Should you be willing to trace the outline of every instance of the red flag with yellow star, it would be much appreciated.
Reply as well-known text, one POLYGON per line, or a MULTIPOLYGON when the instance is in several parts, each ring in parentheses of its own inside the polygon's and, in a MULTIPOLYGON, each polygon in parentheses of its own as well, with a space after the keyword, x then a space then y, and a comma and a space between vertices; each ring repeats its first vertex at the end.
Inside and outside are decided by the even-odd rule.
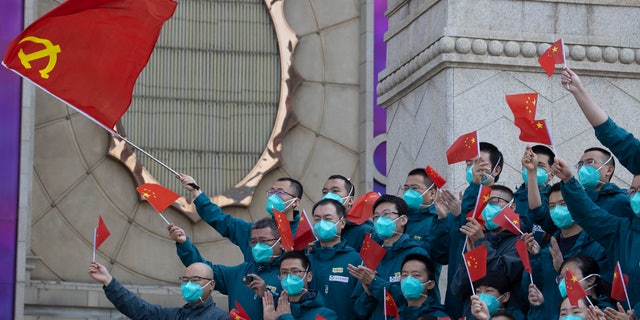
POLYGON ((370 191, 358 198, 352 206, 348 212, 346 216, 347 221, 351 222, 355 224, 360 225, 371 218, 373 214, 373 205, 380 196, 380 194, 374 191, 370 191))
POLYGON ((622 273, 621 266, 618 260, 614 271, 610 297, 618 301, 628 301, 627 289, 628 285, 628 276, 622 273))
POLYGON ((538 62, 548 75, 550 77, 552 76, 555 70, 555 66, 558 64, 565 64, 564 46, 563 39, 559 39, 555 42, 539 57, 538 62))
POLYGON ((289 251, 294 249, 294 241, 292 232, 289 220, 285 214, 279 211, 274 209, 274 218, 276 222, 280 235, 281 239, 281 243, 285 251, 289 251))
POLYGON ((496 216, 493 220, 497 225, 517 235, 523 234, 520 228, 520 216, 512 210, 509 206, 505 206, 496 216))
POLYGON ((537 107, 538 93, 526 93, 522 94, 505 95, 505 99, 513 114, 515 119, 519 118, 523 118, 531 120, 534 120, 536 112, 537 107))
POLYGON ((385 296, 384 315, 387 316, 394 316, 396 320, 400 320, 399 312, 398 307, 390 293, 385 289, 387 288, 383 288, 384 296, 385 296))
POLYGON ((546 119, 542 120, 531 120, 523 118, 518 118, 514 121, 516 125, 521 131, 519 138, 521 141, 525 142, 542 143, 540 144, 552 145, 552 141, 550 132, 547 124, 546 119))
POLYGON ((578 306, 578 301, 583 298, 587 296, 587 293, 584 287, 580 283, 578 278, 574 275, 570 269, 567 269, 565 276, 565 283, 567 295, 569 299, 572 306, 578 306))
POLYGON ((442 188, 442 186, 446 184, 446 179, 439 174, 434 168, 429 165, 427 165, 425 169, 425 172, 433 183, 434 183, 437 188, 442 188))
POLYGON ((231 309, 229 313, 230 317, 231 320, 250 320, 250 318, 246 312, 243 308, 239 303, 238 301, 235 301, 235 308, 231 309))
POLYGON ((449 147, 446 153, 448 164, 451 164, 471 159, 479 155, 480 150, 479 147, 479 142, 477 138, 477 130, 472 132, 468 133, 461 136, 449 147))
POLYGON ((142 195, 154 208, 159 214, 176 201, 179 197, 179 195, 171 190, 166 188, 158 184, 146 183, 136 188, 136 191, 142 195))
POLYGON ((177 5, 174 0, 67 0, 35 21, 10 42, 3 59, 4 65, 110 130, 129 107, 135 82, 148 61, 153 50, 163 24, 167 20, 172 16, 177 5))
POLYGON ((369 233, 365 235, 360 252, 360 256, 363 261, 364 265, 368 268, 375 271, 377 267, 387 252, 386 249, 381 246, 371 239, 371 234, 369 233))
POLYGON ((487 258, 487 249, 485 245, 480 245, 474 249, 467 252, 463 254, 464 261, 470 278, 472 283, 485 277, 487 272, 486 268, 487 258))
POLYGON ((294 250, 303 250, 308 247, 309 243, 310 243, 316 240, 312 230, 311 222, 310 221, 305 209, 300 216, 300 220, 297 227, 294 239, 294 250))

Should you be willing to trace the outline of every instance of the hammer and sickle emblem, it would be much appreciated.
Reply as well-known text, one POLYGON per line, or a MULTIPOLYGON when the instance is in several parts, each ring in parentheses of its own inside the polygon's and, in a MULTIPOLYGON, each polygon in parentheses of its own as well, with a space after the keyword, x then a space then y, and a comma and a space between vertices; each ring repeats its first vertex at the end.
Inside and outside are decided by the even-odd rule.
POLYGON ((57 60, 57 54, 61 52, 60 45, 55 45, 50 41, 46 39, 43 39, 32 36, 28 36, 24 38, 18 43, 26 41, 42 44, 46 47, 41 50, 31 53, 25 54, 22 49, 18 52, 18 56, 23 66, 27 69, 31 68, 31 61, 47 57, 49 57, 49 61, 47 65, 43 70, 39 70, 42 78, 47 79, 49 78, 49 74, 54 68, 56 64, 57 60))

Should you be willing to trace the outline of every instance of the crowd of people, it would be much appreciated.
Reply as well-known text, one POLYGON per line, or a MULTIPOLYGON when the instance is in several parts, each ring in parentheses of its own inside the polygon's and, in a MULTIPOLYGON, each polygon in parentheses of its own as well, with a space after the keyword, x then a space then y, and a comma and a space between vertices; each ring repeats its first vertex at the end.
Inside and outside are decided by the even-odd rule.
POLYGON ((132 294, 110 275, 106 268, 93 260, 88 273, 103 285, 107 297, 122 313, 132 318, 147 317, 162 319, 230 319, 229 314, 217 308, 210 297, 213 289, 228 296, 229 308, 239 305, 249 319, 447 319, 509 319, 610 320, 637 319, 633 310, 640 307, 640 255, 635 254, 633 247, 640 239, 640 141, 615 124, 590 96, 575 73, 565 67, 561 83, 574 97, 602 145, 589 148, 580 156, 565 161, 544 145, 527 146, 522 153, 522 183, 515 191, 499 183, 505 155, 493 144, 481 141, 479 156, 467 161, 466 177, 469 184, 460 197, 447 189, 437 187, 425 170, 420 168, 409 171, 400 195, 382 194, 374 203, 370 219, 360 224, 346 220, 356 195, 354 184, 342 175, 331 175, 324 184, 320 200, 314 204, 310 218, 315 239, 303 250, 284 250, 280 233, 273 215, 275 209, 287 216, 293 235, 300 228, 301 214, 297 209, 303 194, 302 183, 287 177, 279 178, 269 190, 265 209, 270 216, 251 222, 226 214, 201 191, 192 177, 182 174, 178 176, 184 188, 192 192, 199 217, 240 249, 245 262, 234 266, 215 264, 221 257, 203 257, 182 228, 172 224, 167 229, 175 242, 178 257, 187 268, 181 278, 181 293, 187 304, 180 308, 165 308, 150 304, 132 294), (486 247, 486 275, 471 282, 464 253, 480 246, 486 247), (386 251, 375 271, 363 264, 360 252, 369 248, 363 242, 368 235, 386 251), (493 221, 505 207, 519 213, 521 234, 515 234, 493 221), (617 166, 614 157, 635 176, 629 189, 622 189, 610 181, 617 166), (491 187, 485 208, 476 216, 467 214, 477 208, 479 191, 484 187, 491 187), (519 238, 525 243, 531 268, 527 271, 515 246, 519 238), (617 293, 613 298, 611 287, 621 274, 626 278, 623 301, 617 293), (581 286, 587 294, 576 302, 569 298, 575 285, 581 286), (448 266, 447 278, 440 280, 440 272, 443 265, 448 266), (567 161, 576 162, 577 178, 567 161), (398 313, 389 312, 391 298, 398 313))

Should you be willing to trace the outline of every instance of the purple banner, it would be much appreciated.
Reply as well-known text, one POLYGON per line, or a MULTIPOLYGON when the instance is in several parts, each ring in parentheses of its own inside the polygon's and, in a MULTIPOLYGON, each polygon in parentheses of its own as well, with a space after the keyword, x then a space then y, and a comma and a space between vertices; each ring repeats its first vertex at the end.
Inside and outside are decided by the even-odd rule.
MULTIPOLYGON (((383 71, 386 66, 386 44, 384 41, 384 35, 388 29, 388 21, 385 16, 385 12, 387 8, 387 0, 374 0, 374 52, 373 56, 374 60, 374 72, 373 91, 374 95, 373 130, 373 137, 386 133, 386 110, 377 104, 377 92, 376 88, 378 83, 378 74, 383 71)), ((386 142, 382 142, 376 147, 373 155, 373 159, 375 167, 382 176, 386 176, 386 142)), ((374 179, 374 191, 382 193, 386 193, 386 185, 374 179)))
MULTIPOLYGON (((16 262, 18 215, 19 167, 20 151, 20 122, 21 100, 21 82, 18 76, 4 67, 0 67, 0 105, 3 111, 3 115, 0 119, 0 169, 0 206, 0 316, 14 319, 15 284, 16 280, 16 262)), ((0 49, 3 57, 8 44, 23 28, 23 0, 3 0, 3 8, 0 12, 0 49)))

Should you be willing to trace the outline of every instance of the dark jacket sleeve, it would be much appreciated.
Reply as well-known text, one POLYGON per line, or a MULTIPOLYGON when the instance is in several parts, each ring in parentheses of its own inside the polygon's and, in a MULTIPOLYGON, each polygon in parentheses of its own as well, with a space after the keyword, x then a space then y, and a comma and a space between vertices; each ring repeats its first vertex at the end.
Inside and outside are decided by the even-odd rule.
POLYGON ((624 129, 617 126, 611 118, 609 118, 604 123, 594 128, 597 139, 615 155, 623 166, 629 170, 634 175, 640 174, 640 141, 624 129))
POLYGON ((430 251, 429 253, 434 262, 443 265, 447 265, 449 257, 450 237, 450 230, 448 220, 454 218, 450 215, 443 219, 436 219, 433 223, 429 236, 429 240, 428 240, 431 244, 430 251))
POLYGON ((103 288, 107 298, 116 308, 119 311, 126 316, 132 319, 166 319, 167 314, 172 312, 173 308, 169 308, 165 309, 158 305, 151 304, 145 301, 127 289, 114 278, 109 284, 103 288))
POLYGON ((543 201, 541 205, 533 209, 529 209, 529 215, 534 223, 540 225, 544 231, 550 234, 554 234, 558 230, 557 226, 553 222, 550 216, 548 202, 543 201))

